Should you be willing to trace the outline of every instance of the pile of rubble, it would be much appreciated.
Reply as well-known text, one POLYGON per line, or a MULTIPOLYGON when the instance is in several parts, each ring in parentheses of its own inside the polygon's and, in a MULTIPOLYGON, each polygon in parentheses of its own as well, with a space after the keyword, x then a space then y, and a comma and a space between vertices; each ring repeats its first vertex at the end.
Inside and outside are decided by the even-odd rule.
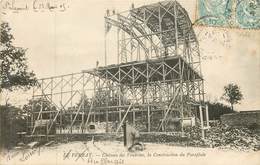
POLYGON ((251 130, 247 128, 240 128, 232 127, 218 123, 218 124, 214 126, 210 129, 206 131, 206 139, 202 140, 201 137, 201 131, 199 127, 193 127, 186 130, 189 138, 188 145, 199 146, 208 146, 214 148, 230 149, 243 150, 260 150, 260 136, 255 133, 251 130))
POLYGON ((185 146, 207 147, 225 149, 231 149, 243 151, 253 150, 256 151, 260 150, 260 135, 254 132, 255 131, 248 128, 232 127, 218 123, 215 123, 210 129, 206 131, 206 139, 201 139, 201 131, 200 127, 193 127, 185 128, 185 136, 175 134, 168 132, 158 132, 146 134, 141 134, 140 141, 144 142, 166 143, 171 144, 185 146))

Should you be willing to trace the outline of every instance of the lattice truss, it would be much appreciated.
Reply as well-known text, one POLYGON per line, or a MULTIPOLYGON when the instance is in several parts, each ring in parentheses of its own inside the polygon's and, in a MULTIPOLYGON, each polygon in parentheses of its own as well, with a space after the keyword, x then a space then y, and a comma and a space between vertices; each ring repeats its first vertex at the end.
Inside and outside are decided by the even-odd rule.
MULTIPOLYGON (((105 122, 106 132, 118 132, 123 122, 127 120, 136 125, 141 122, 140 131, 167 131, 168 123, 168 118, 171 116, 182 120, 187 117, 194 116, 199 105, 203 104, 204 97, 203 80, 201 73, 199 47, 190 19, 185 9, 177 1, 165 1, 136 8, 132 7, 130 11, 110 15, 108 10, 105 19, 105 25, 106 41, 113 29, 116 30, 116 37, 117 53, 117 64, 111 65, 107 65, 78 73, 59 76, 39 80, 40 84, 39 88, 34 88, 33 100, 41 100, 33 103, 31 107, 35 109, 31 119, 31 130, 32 134, 37 134, 37 126, 36 121, 48 119, 47 130, 48 135, 54 125, 60 129, 55 133, 73 133, 74 128, 78 128, 78 132, 84 133, 88 132, 87 128, 90 123, 105 122), (109 127, 115 127, 114 130, 109 127)), ((106 51, 105 57, 110 56, 106 51)), ((106 49, 110 46, 106 42, 106 49)))
POLYGON ((195 65, 200 63, 198 42, 187 12, 177 1, 165 1, 148 5, 137 8, 132 7, 130 11, 115 14, 114 11, 111 16, 108 9, 107 14, 105 17, 105 22, 106 36, 110 42, 109 32, 112 38, 116 38, 117 45, 118 63, 162 57, 181 55, 187 62, 192 64, 195 70, 196 68, 199 72, 199 65, 195 65), (116 32, 116 35, 113 31, 113 26, 116 32))

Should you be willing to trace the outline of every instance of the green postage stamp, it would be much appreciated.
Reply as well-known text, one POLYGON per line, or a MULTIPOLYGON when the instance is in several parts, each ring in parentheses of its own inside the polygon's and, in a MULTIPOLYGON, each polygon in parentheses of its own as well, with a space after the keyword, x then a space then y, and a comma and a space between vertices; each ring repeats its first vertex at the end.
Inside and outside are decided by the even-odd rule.
POLYGON ((198 18, 203 18, 200 22, 201 25, 215 26, 228 27, 236 28, 251 29, 259 29, 260 27, 260 1, 258 0, 198 0, 198 6, 197 8, 198 18))

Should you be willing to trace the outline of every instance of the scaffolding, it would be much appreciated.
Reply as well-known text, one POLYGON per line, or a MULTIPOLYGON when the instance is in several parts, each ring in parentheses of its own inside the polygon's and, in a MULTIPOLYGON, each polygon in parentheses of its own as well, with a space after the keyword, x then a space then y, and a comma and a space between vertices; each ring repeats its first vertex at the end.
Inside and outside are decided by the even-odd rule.
POLYGON ((140 132, 162 132, 178 131, 183 134, 183 121, 188 118, 194 116, 200 118, 203 137, 204 139, 204 129, 209 129, 208 120, 208 112, 207 107, 204 103, 204 82, 201 71, 201 65, 199 49, 199 44, 197 39, 187 12, 177 1, 164 1, 156 3, 135 8, 132 4, 131 10, 119 13, 107 11, 105 17, 105 65, 88 70, 83 70, 82 72, 46 78, 39 80, 40 86, 33 89, 32 107, 33 111, 33 115, 31 115, 30 129, 31 135, 37 135, 41 134, 50 135, 54 126, 57 134, 92 133, 93 129, 99 130, 104 133, 118 133, 121 129, 123 122, 127 120, 137 127, 140 132), (117 64, 108 64, 107 60, 109 43, 107 38, 113 27, 116 31, 116 35, 117 53, 117 64), (170 117, 180 121, 180 127, 172 129, 170 126, 170 117), (38 128, 45 119, 44 125, 45 133, 40 133, 38 128), (206 123, 202 120, 206 119, 206 123))

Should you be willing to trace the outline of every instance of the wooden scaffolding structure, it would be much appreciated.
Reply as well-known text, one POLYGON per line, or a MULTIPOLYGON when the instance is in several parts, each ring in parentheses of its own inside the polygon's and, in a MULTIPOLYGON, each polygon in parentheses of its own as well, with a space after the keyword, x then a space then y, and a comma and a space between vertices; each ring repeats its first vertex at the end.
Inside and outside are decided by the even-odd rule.
MULTIPOLYGON (((105 132, 118 132, 123 122, 127 119, 136 126, 138 120, 144 126, 139 131, 155 132, 160 131, 170 131, 167 129, 169 116, 174 115, 181 121, 188 117, 195 115, 197 111, 200 112, 201 130, 208 129, 208 122, 206 122, 207 127, 204 126, 203 117, 208 121, 207 107, 204 103, 204 82, 201 72, 201 65, 199 49, 199 45, 187 12, 177 1, 164 1, 158 3, 142 6, 136 9, 133 4, 131 10, 120 13, 112 13, 108 10, 105 17, 105 50, 110 46, 107 42, 107 37, 112 28, 116 28, 117 34, 117 64, 108 65, 107 60, 108 52, 105 52, 105 65, 101 67, 97 66, 95 69, 83 70, 82 72, 46 78, 39 80, 40 84, 33 92, 33 100, 32 108, 34 113, 31 117, 31 135, 37 135, 37 129, 36 121, 49 120, 46 125, 46 135, 50 134, 52 127, 56 126, 56 133, 66 133, 73 134, 76 127, 78 133, 86 133, 91 132, 89 125, 101 122, 105 123, 105 132)), ((181 122, 180 132, 183 132, 183 122, 181 122)))

